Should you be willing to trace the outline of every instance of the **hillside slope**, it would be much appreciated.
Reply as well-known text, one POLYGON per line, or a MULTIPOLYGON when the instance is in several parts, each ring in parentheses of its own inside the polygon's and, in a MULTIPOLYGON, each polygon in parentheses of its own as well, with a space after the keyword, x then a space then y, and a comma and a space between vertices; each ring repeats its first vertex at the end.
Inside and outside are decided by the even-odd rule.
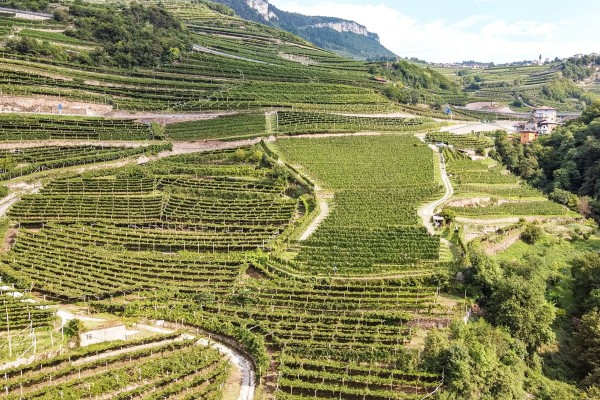
POLYGON ((334 17, 310 16, 283 11, 272 5, 266 0, 214 0, 219 3, 224 4, 233 9, 242 18, 282 29, 300 36, 325 49, 333 51, 341 55, 351 58, 364 60, 369 59, 395 59, 396 55, 381 44, 376 33, 369 32, 367 28, 355 22, 334 17))

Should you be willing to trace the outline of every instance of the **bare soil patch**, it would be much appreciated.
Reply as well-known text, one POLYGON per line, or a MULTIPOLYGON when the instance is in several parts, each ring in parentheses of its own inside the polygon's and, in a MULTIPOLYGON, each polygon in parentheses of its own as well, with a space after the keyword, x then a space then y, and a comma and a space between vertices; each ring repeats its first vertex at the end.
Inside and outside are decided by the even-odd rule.
POLYGON ((105 115, 113 110, 112 106, 104 104, 100 104, 80 102, 62 99, 57 96, 42 96, 32 97, 5 95, 0 95, 0 112, 7 112, 51 114, 58 114, 58 104, 62 104, 63 108, 63 115, 101 116, 105 115))
POLYGON ((299 63, 303 65, 314 65, 318 64, 316 61, 308 57, 296 55, 288 54, 281 52, 279 52, 278 56, 283 59, 290 61, 299 63))
POLYGON ((0 253, 7 253, 14 245, 16 241, 18 232, 16 228, 8 228, 10 229, 6 232, 2 246, 0 249, 0 253))

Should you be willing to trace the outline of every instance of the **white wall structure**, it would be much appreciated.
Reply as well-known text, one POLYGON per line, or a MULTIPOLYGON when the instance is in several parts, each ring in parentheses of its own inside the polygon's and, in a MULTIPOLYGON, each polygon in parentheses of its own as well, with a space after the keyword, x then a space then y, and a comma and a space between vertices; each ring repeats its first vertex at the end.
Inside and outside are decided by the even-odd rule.
POLYGON ((555 108, 549 107, 542 107, 535 109, 533 113, 535 120, 538 121, 545 120, 549 122, 556 122, 557 120, 557 111, 555 108))
POLYGON ((109 341, 120 340, 126 340, 127 338, 125 324, 110 326, 93 330, 86 331, 80 334, 80 346, 87 346, 93 344, 109 341))

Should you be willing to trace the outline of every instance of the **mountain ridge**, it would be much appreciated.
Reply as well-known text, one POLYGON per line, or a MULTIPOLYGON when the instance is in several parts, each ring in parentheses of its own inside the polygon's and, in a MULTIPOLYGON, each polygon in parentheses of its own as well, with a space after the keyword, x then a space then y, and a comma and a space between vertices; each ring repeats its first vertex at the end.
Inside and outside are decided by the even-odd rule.
POLYGON ((335 17, 319 16, 308 16, 301 14, 284 11, 279 9, 265 0, 213 0, 213 1, 230 7, 236 14, 245 19, 282 29, 302 37, 321 47, 335 52, 344 56, 360 60, 370 60, 393 59, 398 57, 382 45, 378 34, 371 32, 364 26, 356 22, 335 17))

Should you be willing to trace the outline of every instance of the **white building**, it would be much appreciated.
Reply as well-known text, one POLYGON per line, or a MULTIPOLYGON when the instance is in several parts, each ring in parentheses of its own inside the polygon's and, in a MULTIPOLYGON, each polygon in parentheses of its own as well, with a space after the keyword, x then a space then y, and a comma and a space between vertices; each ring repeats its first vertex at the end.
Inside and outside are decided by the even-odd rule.
POLYGON ((123 340, 127 340, 126 328, 124 324, 109 324, 93 330, 89 330, 84 332, 80 334, 80 347, 87 346, 93 344, 100 343, 108 341, 123 340))
POLYGON ((557 109, 550 107, 538 107, 533 112, 533 117, 536 122, 540 122, 545 121, 549 123, 558 123, 557 113, 557 109))
POLYGON ((521 133, 521 143, 529 143, 538 136, 551 134, 554 129, 560 125, 560 120, 557 114, 557 109, 550 107, 540 107, 533 110, 531 120, 517 124, 517 132, 521 133), (535 133, 535 137, 531 138, 525 134, 535 133))
POLYGON ((551 122, 547 120, 543 120, 538 123, 538 132, 540 135, 544 135, 551 134, 554 129, 559 125, 557 122, 551 122))

